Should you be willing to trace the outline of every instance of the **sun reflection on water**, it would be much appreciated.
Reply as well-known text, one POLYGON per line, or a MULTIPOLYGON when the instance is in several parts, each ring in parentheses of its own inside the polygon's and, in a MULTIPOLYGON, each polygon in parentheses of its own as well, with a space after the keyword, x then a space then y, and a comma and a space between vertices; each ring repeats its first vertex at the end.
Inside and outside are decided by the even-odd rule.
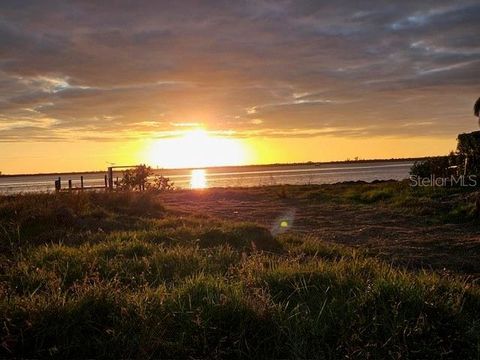
POLYGON ((194 169, 196 170, 192 170, 191 174, 190 183, 190 187, 193 189, 203 189, 207 187, 206 171, 203 169, 194 169))

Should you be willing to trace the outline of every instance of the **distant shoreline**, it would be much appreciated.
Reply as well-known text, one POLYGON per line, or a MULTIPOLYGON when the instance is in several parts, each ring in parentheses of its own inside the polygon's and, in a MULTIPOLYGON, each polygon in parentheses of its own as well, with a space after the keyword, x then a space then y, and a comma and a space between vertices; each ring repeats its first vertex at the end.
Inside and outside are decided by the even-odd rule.
MULTIPOLYGON (((259 168, 277 166, 275 167, 284 166, 315 166, 333 164, 346 164, 367 163, 390 162, 420 161, 430 157, 417 157, 415 158, 402 158, 380 159, 369 159, 347 160, 316 162, 312 161, 293 163, 282 163, 260 164, 238 165, 216 166, 200 167, 178 168, 152 168, 154 171, 159 170, 166 170, 170 171, 181 170, 185 171, 202 168, 203 169, 222 169, 245 168, 259 168)), ((0 178, 13 177, 44 176, 49 176, 71 174, 71 175, 80 174, 99 174, 106 173, 106 170, 92 170, 90 171, 55 172, 43 173, 17 174, 0 174, 0 178)))

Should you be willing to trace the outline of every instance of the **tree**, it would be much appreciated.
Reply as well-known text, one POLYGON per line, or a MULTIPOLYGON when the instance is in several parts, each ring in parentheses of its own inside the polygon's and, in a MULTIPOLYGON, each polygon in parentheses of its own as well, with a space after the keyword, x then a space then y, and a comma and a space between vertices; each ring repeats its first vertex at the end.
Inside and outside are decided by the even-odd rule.
POLYGON ((480 98, 478 99, 477 100, 474 105, 474 115, 478 117, 480 117, 480 98))
MULTIPOLYGON (((437 157, 429 158, 423 161, 419 161, 415 162, 411 169, 410 174, 422 177, 426 177, 431 175, 440 176, 444 176, 449 175, 451 169, 457 169, 458 173, 469 175, 480 175, 480 131, 476 131, 469 133, 463 133, 458 135, 457 142, 457 148, 456 152, 444 157, 437 157)), ((480 98, 474 103, 474 115, 479 117, 480 122, 480 98)))
POLYGON ((480 174, 480 131, 474 131, 476 132, 460 134, 458 135, 457 152, 462 158, 462 159, 466 159, 465 164, 466 170, 465 168, 466 173, 471 174, 480 174))

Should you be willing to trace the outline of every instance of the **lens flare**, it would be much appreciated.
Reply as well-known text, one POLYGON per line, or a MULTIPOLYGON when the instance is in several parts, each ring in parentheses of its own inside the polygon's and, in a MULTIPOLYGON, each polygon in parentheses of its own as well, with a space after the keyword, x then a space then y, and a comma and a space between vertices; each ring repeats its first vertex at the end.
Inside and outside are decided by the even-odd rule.
POLYGON ((271 232, 273 236, 283 233, 290 229, 293 225, 295 217, 295 213, 296 213, 295 209, 289 209, 276 219, 272 225, 271 232))

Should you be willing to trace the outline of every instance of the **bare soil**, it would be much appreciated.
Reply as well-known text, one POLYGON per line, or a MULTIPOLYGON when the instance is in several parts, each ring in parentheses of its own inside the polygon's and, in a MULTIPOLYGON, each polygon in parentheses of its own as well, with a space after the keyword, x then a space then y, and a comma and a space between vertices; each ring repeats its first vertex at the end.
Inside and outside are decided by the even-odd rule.
POLYGON ((288 219, 288 226, 284 230, 308 234, 322 241, 356 247, 361 250, 396 264, 413 268, 426 268, 448 273, 470 274, 476 278, 480 276, 480 229, 478 225, 466 223, 456 224, 431 224, 427 218, 379 204, 370 205, 329 201, 310 201, 300 198, 281 198, 268 187, 261 188, 188 190, 182 190, 161 195, 163 202, 167 208, 182 214, 196 215, 228 220, 253 222, 273 230, 279 227, 279 223, 284 219, 288 219))

